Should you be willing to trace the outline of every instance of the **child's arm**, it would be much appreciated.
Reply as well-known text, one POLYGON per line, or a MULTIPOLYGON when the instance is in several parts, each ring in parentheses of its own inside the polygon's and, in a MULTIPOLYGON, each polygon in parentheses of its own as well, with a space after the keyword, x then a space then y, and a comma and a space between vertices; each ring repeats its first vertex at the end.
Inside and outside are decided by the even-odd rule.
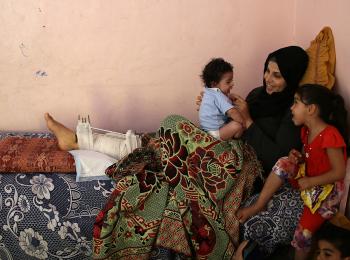
POLYGON ((302 190, 313 187, 319 185, 331 184, 344 178, 346 173, 346 167, 344 159, 343 150, 343 148, 327 148, 327 153, 331 166, 331 170, 319 176, 311 177, 305 177, 298 180, 298 185, 299 183, 300 190, 302 190))
POLYGON ((234 108, 229 109, 226 113, 228 117, 229 117, 234 121, 239 123, 243 126, 244 124, 244 120, 240 112, 239 112, 237 108, 233 107, 234 108))

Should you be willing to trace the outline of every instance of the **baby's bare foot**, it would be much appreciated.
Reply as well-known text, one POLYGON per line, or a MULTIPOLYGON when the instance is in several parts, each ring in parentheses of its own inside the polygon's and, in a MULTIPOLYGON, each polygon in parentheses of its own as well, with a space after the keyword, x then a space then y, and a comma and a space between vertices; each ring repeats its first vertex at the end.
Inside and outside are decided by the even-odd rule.
POLYGON ((79 149, 78 145, 76 141, 76 137, 74 132, 55 120, 53 118, 49 113, 45 113, 44 117, 46 121, 48 129, 55 135, 58 141, 58 145, 61 150, 69 151, 70 150, 79 149))

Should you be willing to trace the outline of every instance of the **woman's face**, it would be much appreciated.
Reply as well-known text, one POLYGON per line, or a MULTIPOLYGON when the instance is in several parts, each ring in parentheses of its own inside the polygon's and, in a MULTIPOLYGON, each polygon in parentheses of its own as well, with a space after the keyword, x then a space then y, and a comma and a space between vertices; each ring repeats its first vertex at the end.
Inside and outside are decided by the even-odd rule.
POLYGON ((324 240, 319 240, 318 243, 317 260, 337 260, 348 259, 348 257, 344 258, 341 257, 341 252, 330 243, 324 240))
POLYGON ((264 74, 264 78, 266 86, 266 92, 271 95, 271 94, 276 92, 280 92, 284 90, 286 86, 286 83, 280 72, 277 63, 273 61, 269 61, 268 64, 267 68, 264 74))

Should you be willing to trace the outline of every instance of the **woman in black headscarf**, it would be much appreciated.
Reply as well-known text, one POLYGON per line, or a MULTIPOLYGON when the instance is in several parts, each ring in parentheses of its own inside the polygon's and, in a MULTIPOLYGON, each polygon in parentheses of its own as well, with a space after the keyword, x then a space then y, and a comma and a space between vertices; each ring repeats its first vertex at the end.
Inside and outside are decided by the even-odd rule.
POLYGON ((254 149, 263 165, 265 176, 269 173, 276 161, 282 156, 287 155, 292 148, 300 148, 300 132, 298 127, 294 126, 291 115, 290 110, 293 100, 295 90, 305 71, 308 63, 308 57, 305 51, 301 48, 297 46, 289 46, 278 50, 269 54, 264 66, 264 75, 263 86, 253 89, 247 96, 246 101, 237 95, 233 95, 234 100, 244 116, 246 124, 246 129, 243 139, 247 141, 254 149))
MULTIPOLYGON (((295 91, 306 69, 308 62, 308 57, 306 53, 302 48, 295 46, 289 46, 278 50, 269 54, 264 67, 264 75, 263 86, 255 89, 250 92, 245 100, 234 94, 233 99, 243 115, 245 119, 247 129, 243 135, 243 139, 254 148, 258 158, 261 162, 264 170, 264 177, 268 175, 276 161, 281 157, 287 155, 292 148, 300 149, 301 145, 300 138, 300 129, 293 124, 290 110, 293 100, 295 91)), ((289 187, 284 187, 273 198, 267 209, 259 214, 247 220, 242 227, 241 231, 243 235, 244 239, 257 241, 262 250, 270 254, 280 245, 288 245, 292 239, 296 226, 302 210, 302 203, 299 193, 289 187)), ((260 190, 262 184, 260 179, 256 179, 254 186, 256 192, 260 190)), ((253 196, 245 203, 249 206, 258 196, 253 196)))

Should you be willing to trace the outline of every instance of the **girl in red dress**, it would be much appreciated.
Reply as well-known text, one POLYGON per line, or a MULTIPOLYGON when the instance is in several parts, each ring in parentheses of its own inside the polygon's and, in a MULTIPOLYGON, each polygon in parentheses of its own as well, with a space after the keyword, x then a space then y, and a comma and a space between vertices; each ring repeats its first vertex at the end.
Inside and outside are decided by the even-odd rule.
POLYGON ((347 130, 347 111, 345 110, 343 98, 322 86, 309 84, 298 88, 294 97, 294 103, 291 108, 294 124, 303 126, 301 130, 301 137, 303 144, 303 152, 292 150, 287 157, 283 157, 277 161, 266 181, 264 186, 256 202, 249 207, 242 208, 237 212, 237 216, 242 223, 265 208, 268 202, 285 181, 289 181, 292 186, 301 190, 301 195, 304 202, 304 209, 295 232, 292 244, 295 248, 295 259, 306 259, 311 243, 312 234, 318 229, 324 221, 333 217, 338 210, 344 188, 343 180, 346 172, 346 145, 348 141, 347 130))

